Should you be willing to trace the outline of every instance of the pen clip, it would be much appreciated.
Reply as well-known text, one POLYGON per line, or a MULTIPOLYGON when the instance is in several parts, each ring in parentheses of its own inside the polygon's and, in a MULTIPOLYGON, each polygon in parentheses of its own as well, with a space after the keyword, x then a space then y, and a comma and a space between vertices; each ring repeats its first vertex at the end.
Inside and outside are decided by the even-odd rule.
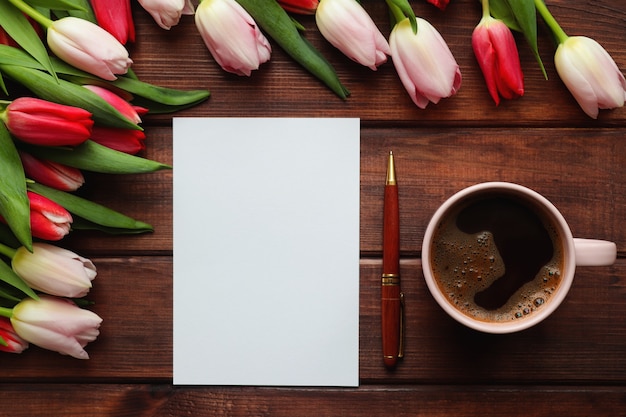
POLYGON ((399 345, 398 358, 404 358, 404 349, 405 317, 404 319, 405 313, 405 304, 404 293, 400 292, 400 336, 399 345))

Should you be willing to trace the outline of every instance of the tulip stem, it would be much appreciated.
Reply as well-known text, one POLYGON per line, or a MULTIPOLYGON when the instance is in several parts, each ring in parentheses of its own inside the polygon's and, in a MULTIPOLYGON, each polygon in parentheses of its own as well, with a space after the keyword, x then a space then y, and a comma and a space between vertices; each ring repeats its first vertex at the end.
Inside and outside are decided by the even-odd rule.
POLYGON ((11 308, 4 307, 0 307, 0 316, 11 318, 12 317, 13 309, 11 308))
POLYGON ((1 243, 0 244, 0 254, 4 255, 11 259, 14 257, 17 250, 5 245, 1 243))
POLYGON ((482 6, 482 18, 485 19, 489 17, 491 17, 490 11, 489 0, 481 0, 482 6))
POLYGON ((563 43, 568 37, 568 36, 560 26, 556 20, 552 15, 545 4, 543 0, 534 0, 535 6, 542 18, 548 26, 552 32, 556 39, 559 44, 563 43))
POLYGON ((32 7, 21 0, 10 0, 8 1, 21 11, 26 14, 33 19, 38 23, 43 26, 47 29, 52 23, 52 21, 32 7))

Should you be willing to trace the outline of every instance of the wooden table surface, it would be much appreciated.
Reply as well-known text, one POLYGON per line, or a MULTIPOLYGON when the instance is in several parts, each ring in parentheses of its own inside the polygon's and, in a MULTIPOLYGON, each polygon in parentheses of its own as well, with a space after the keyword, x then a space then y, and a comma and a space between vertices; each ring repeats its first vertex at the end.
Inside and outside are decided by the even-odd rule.
MULTIPOLYGON (((248 79, 227 74, 212 60, 188 15, 172 31, 162 31, 136 3, 133 10, 139 39, 129 48, 140 79, 163 86, 187 89, 208 88, 212 94, 208 101, 175 116, 361 117, 360 304, 360 386, 356 388, 209 387, 172 386, 172 171, 132 176, 88 175, 84 195, 156 226, 153 234, 118 237, 76 232, 62 244, 93 259, 100 271, 90 296, 96 303, 93 308, 104 320, 99 339, 87 347, 91 360, 81 361, 32 347, 20 355, 0 354, 0 416, 196 416, 221 415, 324 416, 375 415, 474 416, 497 415, 552 416, 626 416, 626 108, 602 112, 597 120, 588 119, 562 84, 553 66, 553 44, 543 24, 539 25, 539 46, 550 80, 545 80, 524 40, 518 41, 526 85, 524 98, 495 106, 488 94, 471 48, 470 34, 482 14, 477 0, 452 0, 445 13, 421 0, 411 2, 417 14, 429 20, 443 35, 461 67, 464 83, 456 96, 422 110, 414 106, 402 86, 390 61, 375 72, 349 61, 321 38, 310 17, 300 19, 309 30, 306 36, 328 57, 353 95, 343 102, 274 46, 273 59, 248 79), (449 196, 465 186, 489 180, 514 181, 541 192, 563 212, 575 236, 605 239, 617 242, 618 260, 613 267, 579 267, 570 295, 554 315, 533 329, 510 335, 487 335, 466 329, 449 318, 430 296, 423 280, 420 262, 422 237, 431 214, 449 196), (393 149, 400 185, 402 274, 407 306, 406 357, 393 372, 384 368, 381 357, 380 324, 381 215, 386 155, 393 149)), ((626 69, 626 3, 607 0, 548 0, 549 7, 568 34, 594 37, 609 51, 622 70, 626 69)), ((166 163, 172 162, 172 115, 144 117, 147 136, 145 156, 166 163)), ((385 35, 390 29, 386 6, 382 0, 363 2, 385 35)), ((197 207, 198 223, 211 214, 211 207, 197 207)))

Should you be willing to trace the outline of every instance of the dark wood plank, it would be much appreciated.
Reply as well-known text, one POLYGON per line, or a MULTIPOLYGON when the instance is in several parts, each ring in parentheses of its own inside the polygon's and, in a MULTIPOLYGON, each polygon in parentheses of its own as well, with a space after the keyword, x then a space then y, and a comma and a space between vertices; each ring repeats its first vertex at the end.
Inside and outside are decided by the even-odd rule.
POLYGON ((541 417, 564 415, 573 417, 604 416, 623 416, 626 408, 626 390, 622 387, 573 387, 563 386, 549 387, 503 386, 499 387, 479 386, 412 386, 402 387, 374 386, 355 389, 264 388, 226 387, 207 388, 197 387, 173 387, 165 385, 69 385, 65 384, 43 385, 2 384, 0 392, 0 400, 3 404, 3 412, 14 417, 61 415, 65 417, 83 417, 87 411, 91 417, 120 416, 171 416, 192 415, 231 416, 270 415, 276 417, 310 416, 318 417, 367 415, 372 416, 403 416, 412 415, 440 417, 445 416, 484 416, 487 411, 489 415, 523 415, 541 417))
MULTIPOLYGON (((523 383, 527 384, 558 383, 621 384, 626 363, 626 306, 623 302, 626 291, 626 261, 622 259, 613 267, 579 268, 569 297, 555 314, 537 327, 517 334, 496 336, 486 335, 465 329, 449 318, 435 303, 424 285, 419 259, 406 259, 402 261, 403 287, 407 300, 407 355, 396 371, 387 371, 382 363, 380 347, 380 259, 363 259, 360 270, 360 376, 362 384, 459 383, 523 383)), ((70 381, 172 381, 172 261, 170 257, 141 257, 133 258, 111 258, 95 259, 99 274, 89 298, 97 302, 92 309, 103 317, 102 333, 98 340, 87 347, 92 359, 80 361, 32 347, 20 355, 0 354, 1 381, 55 380, 70 381)))
POLYGON ((626 271, 626 262, 622 258, 612 267, 580 267, 576 272, 574 283, 565 301, 553 315, 535 327, 518 333, 507 335, 490 335, 467 329, 449 317, 435 302, 429 292, 423 279, 420 260, 406 259, 401 264, 402 282, 406 300, 406 356, 394 371, 386 371, 382 363, 380 332, 380 282, 381 264, 379 260, 361 261, 360 374, 362 383, 389 383, 491 384, 522 383, 526 384, 563 383, 623 384, 624 378, 626 346, 626 307, 623 302, 626 291, 626 282, 623 278, 626 271))
POLYGON ((487 181, 506 181, 519 183, 542 193, 562 212, 575 236, 605 239, 617 242, 619 252, 625 252, 626 232, 622 222, 626 215, 626 144, 622 139, 624 131, 616 129, 446 129, 427 129, 416 127, 403 129, 362 129, 361 149, 361 251, 380 253, 382 242, 382 196, 385 174, 385 157, 391 149, 395 154, 400 196, 401 226, 401 248, 408 253, 420 252, 424 232, 432 214, 452 194, 472 184, 487 181))
POLYGON ((28 380, 55 380, 81 382, 91 381, 124 380, 128 382, 150 379, 155 380, 172 378, 172 257, 143 256, 118 258, 92 258, 98 270, 93 288, 86 298, 95 302, 91 309, 103 318, 100 335, 97 340, 86 347, 91 359, 84 361, 78 360, 32 346, 21 354, 0 354, 0 366, 3 370, 0 380, 5 381, 28 380))

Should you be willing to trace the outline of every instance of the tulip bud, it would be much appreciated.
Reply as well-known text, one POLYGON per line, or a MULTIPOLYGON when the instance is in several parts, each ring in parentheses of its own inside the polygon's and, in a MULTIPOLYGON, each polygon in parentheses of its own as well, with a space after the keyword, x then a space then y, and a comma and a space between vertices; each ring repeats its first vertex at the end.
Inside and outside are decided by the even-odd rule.
POLYGON ((437 30, 426 20, 417 17, 417 33, 413 33, 409 18, 405 18, 394 26, 390 36, 390 45, 392 60, 401 81, 415 104, 423 110, 429 102, 438 103, 440 99, 454 95, 460 87, 462 78, 459 67, 447 45, 437 30))
POLYGON ((609 109, 622 107, 626 98, 626 81, 624 76, 613 59, 603 47, 593 39, 582 36, 571 36, 558 45, 555 55, 555 66, 560 77, 585 113, 592 118, 597 119, 600 109, 609 109))
POLYGON ((20 97, 10 103, 7 107, 5 112, 0 116, 4 121, 10 133, 22 141, 31 144, 46 146, 72 146, 81 144, 90 137, 93 124, 94 124, 91 113, 81 108, 59 104, 37 98, 25 97, 20 97))
POLYGON ((135 37, 135 29, 131 9, 130 0, 90 0, 96 20, 100 26, 115 37, 121 44, 125 44, 129 41, 134 43, 135 37))
POLYGON ((132 105, 121 97, 110 90, 99 86, 91 85, 82 85, 86 88, 95 93, 116 109, 129 120, 134 123, 139 123, 142 121, 137 111, 148 111, 144 109, 136 107, 132 105))
POLYGON ((0 345, 0 351, 12 353, 20 353, 29 347, 29 343, 16 334, 13 328, 9 319, 5 317, 0 317, 0 336, 8 346, 0 345))
POLYGON ((139 0, 140 5, 151 15, 156 23, 162 28, 168 30, 172 27, 178 24, 182 15, 194 15, 194 7, 190 0, 139 0))
POLYGON ((70 300, 51 296, 41 295, 38 300, 27 298, 16 305, 13 309, 11 321, 16 333, 25 340, 42 348, 54 351, 80 359, 89 359, 87 352, 83 349, 88 343, 94 341, 99 334, 99 328, 102 320, 98 315, 91 311, 80 308, 70 300))
POLYGON ((278 0, 278 2, 282 8, 289 12, 299 14, 308 15, 314 15, 319 4, 319 0, 278 0))
POLYGON ((387 57, 391 52, 387 41, 363 7, 355 0, 322 0, 319 5, 315 14, 316 22, 321 34, 334 46, 351 59, 373 70, 387 61, 387 57))
POLYGON ((53 21, 48 28, 47 35, 48 45, 54 54, 64 61, 78 68, 107 80, 112 81, 116 79, 118 74, 126 74, 132 63, 127 51, 121 43, 112 35, 101 27, 86 20, 69 16, 53 21))
POLYGON ((490 94, 497 106, 500 101, 500 95, 507 100, 522 96, 524 92, 523 76, 516 44, 510 29, 501 21, 488 16, 483 17, 474 30, 472 36, 472 44, 474 52, 484 76, 490 94))
POLYGON ((145 145, 144 141, 146 136, 144 132, 140 130, 132 129, 113 128, 96 126, 93 130, 91 140, 108 148, 133 155, 145 149, 145 145))
POLYGON ((250 76, 252 70, 258 69, 260 65, 270 59, 271 47, 269 43, 247 11, 234 0, 202 0, 198 6, 195 16, 196 26, 212 56, 223 69, 234 74, 250 76))
POLYGON ((63 207, 49 199, 38 194, 29 191, 27 192, 30 203, 30 214, 31 232, 33 236, 45 240, 56 241, 61 239, 70 232, 70 227, 73 220, 71 214, 63 207))
POLYGON ((74 191, 81 187, 84 183, 84 177, 82 173, 79 169, 54 162, 37 158, 23 151, 19 151, 20 157, 26 176, 39 183, 62 191, 74 191))
POLYGON ((32 288, 53 295, 74 298, 79 298, 85 296, 92 286, 91 281, 97 276, 96 267, 91 261, 65 249, 44 243, 35 242, 32 246, 32 253, 23 246, 17 249, 12 259, 12 267, 15 273, 19 276, 32 288))
POLYGON ((427 0, 428 2, 429 3, 435 6, 442 11, 444 11, 449 3, 450 0, 427 0))

